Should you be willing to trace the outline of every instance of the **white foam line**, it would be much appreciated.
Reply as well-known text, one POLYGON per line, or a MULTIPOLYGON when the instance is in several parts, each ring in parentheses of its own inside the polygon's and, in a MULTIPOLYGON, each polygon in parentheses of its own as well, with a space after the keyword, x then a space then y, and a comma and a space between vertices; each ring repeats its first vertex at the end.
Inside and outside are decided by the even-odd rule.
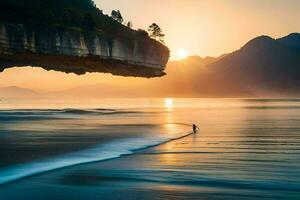
POLYGON ((24 164, 17 165, 0 171, 0 185, 6 184, 26 177, 39 174, 45 172, 51 171, 57 169, 68 167, 80 164, 84 164, 99 161, 121 157, 123 155, 133 154, 134 151, 158 145, 190 135, 191 134, 185 135, 176 138, 158 138, 150 137, 140 138, 124 139, 100 145, 99 147, 91 149, 68 154, 55 158, 24 164))

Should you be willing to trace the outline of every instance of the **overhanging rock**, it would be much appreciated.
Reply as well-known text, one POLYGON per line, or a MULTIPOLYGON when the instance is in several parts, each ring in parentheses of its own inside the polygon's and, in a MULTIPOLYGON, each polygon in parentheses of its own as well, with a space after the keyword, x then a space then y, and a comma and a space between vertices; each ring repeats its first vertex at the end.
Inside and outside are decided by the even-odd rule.
POLYGON ((29 28, 19 24, 0 24, 0 71, 13 67, 31 66, 36 67, 41 67, 47 70, 54 70, 68 73, 83 74, 90 72, 97 72, 110 73, 115 75, 141 77, 159 77, 165 75, 164 71, 170 55, 170 51, 167 47, 160 43, 147 37, 142 37, 137 34, 130 37, 118 36, 118 34, 110 35, 100 31, 94 32, 82 32, 84 31, 68 28, 44 28, 29 28))

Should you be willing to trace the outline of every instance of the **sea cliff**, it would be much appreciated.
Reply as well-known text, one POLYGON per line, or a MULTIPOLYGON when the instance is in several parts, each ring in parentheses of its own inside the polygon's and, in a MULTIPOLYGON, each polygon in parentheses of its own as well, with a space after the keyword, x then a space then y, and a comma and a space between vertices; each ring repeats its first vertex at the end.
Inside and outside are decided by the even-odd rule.
POLYGON ((10 67, 29 66, 41 67, 47 70, 55 70, 70 73, 83 74, 89 72, 100 72, 111 73, 115 75, 146 77, 156 77, 163 76, 165 67, 169 59, 170 53, 169 49, 162 44, 148 37, 140 36, 137 31, 136 34, 125 37, 124 34, 108 34, 99 30, 91 32, 73 28, 34 28, 25 26, 21 24, 14 24, 2 23, 0 26, 0 72, 10 67))

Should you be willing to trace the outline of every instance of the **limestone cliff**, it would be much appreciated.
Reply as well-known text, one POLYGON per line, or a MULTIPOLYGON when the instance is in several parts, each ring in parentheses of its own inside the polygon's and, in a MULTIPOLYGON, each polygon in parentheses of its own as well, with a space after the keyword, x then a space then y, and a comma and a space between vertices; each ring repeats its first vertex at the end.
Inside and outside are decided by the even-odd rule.
POLYGON ((115 75, 147 77, 156 77, 165 75, 164 70, 169 58, 170 52, 168 48, 162 44, 147 37, 141 36, 137 33, 128 37, 116 34, 110 35, 102 31, 86 32, 77 29, 65 28, 29 28, 19 24, 10 24, 4 23, 0 25, 0 72, 7 68, 19 66, 32 66, 43 67, 44 69, 61 71, 69 73, 83 74, 87 72, 100 72, 111 73, 115 75))

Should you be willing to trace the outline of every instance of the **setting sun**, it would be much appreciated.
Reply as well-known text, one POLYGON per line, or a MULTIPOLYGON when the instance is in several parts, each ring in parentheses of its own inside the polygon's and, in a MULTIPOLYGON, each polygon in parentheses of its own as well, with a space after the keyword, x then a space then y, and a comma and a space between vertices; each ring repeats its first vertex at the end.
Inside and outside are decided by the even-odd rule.
POLYGON ((189 54, 187 50, 182 48, 180 49, 178 49, 176 53, 176 59, 182 60, 183 59, 187 58, 189 54))

